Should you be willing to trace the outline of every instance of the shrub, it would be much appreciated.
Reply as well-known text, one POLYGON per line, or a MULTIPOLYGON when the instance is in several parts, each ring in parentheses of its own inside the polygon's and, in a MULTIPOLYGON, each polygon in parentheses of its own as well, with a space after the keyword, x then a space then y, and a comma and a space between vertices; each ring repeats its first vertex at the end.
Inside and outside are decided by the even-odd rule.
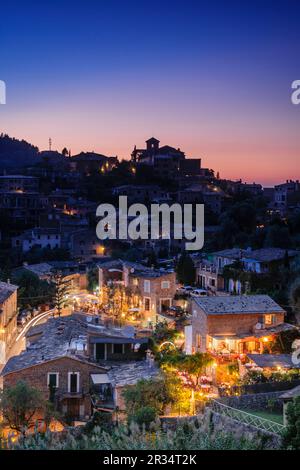
POLYGON ((95 427, 99 427, 104 430, 109 431, 112 427, 112 414, 109 412, 102 412, 96 411, 93 415, 91 419, 87 422, 85 426, 85 430, 87 433, 91 433, 95 427))
POLYGON ((186 421, 177 425, 176 429, 162 429, 158 421, 151 426, 151 432, 134 423, 113 428, 108 434, 96 426, 90 436, 84 434, 76 435, 72 432, 56 433, 47 432, 43 435, 36 433, 20 439, 17 443, 10 443, 8 447, 12 449, 53 450, 132 450, 246 450, 257 450, 271 447, 258 433, 250 436, 239 429, 234 433, 227 432, 223 430, 209 426, 209 421, 202 416, 191 421, 186 421))
POLYGON ((146 403, 150 407, 155 409, 157 413, 161 413, 169 400, 168 393, 165 381, 161 379, 153 379, 147 380, 143 379, 138 381, 136 385, 132 386, 125 387, 122 394, 124 398, 125 402, 126 410, 128 416, 134 415, 139 409, 144 407, 146 403))
POLYGON ((287 426, 283 434, 283 447, 287 449, 300 450, 300 397, 296 397, 292 402, 288 404, 286 413, 287 421, 287 426))
POLYGON ((148 406, 144 406, 137 410, 133 415, 129 416, 129 422, 134 422, 140 426, 145 426, 146 429, 149 429, 152 422, 156 420, 158 416, 157 411, 154 407, 148 406))

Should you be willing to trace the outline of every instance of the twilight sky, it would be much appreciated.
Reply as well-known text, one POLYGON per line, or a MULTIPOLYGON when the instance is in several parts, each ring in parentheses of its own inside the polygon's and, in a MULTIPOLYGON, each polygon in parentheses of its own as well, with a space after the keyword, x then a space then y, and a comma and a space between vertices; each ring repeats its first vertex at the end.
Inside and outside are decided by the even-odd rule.
POLYGON ((203 166, 219 170, 222 177, 260 182, 269 185, 291 178, 300 178, 300 107, 291 104, 291 83, 300 77, 300 4, 298 0, 209 1, 121 0, 56 0, 32 1, 10 1, 0 7, 0 78, 7 84, 7 104, 0 107, 0 131, 19 138, 23 138, 44 149, 48 147, 48 138, 52 138, 54 149, 71 148, 73 155, 83 149, 128 158, 134 145, 142 147, 145 140, 153 135, 163 143, 179 147, 189 156, 202 158, 203 166))

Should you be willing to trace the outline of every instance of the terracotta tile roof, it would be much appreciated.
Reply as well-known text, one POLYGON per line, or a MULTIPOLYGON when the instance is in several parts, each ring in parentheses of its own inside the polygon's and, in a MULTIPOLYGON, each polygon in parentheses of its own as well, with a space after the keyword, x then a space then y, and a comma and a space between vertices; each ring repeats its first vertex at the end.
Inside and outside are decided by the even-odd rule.
POLYGON ((290 399, 295 398, 300 396, 300 385, 286 392, 282 395, 281 394, 280 398, 285 399, 290 399))
POLYGON ((123 363, 113 364, 108 372, 108 376, 113 386, 119 386, 132 385, 136 384, 139 380, 144 379, 148 379, 158 377, 160 373, 158 368, 154 365, 150 366, 147 361, 136 361, 134 362, 129 362, 123 363))
POLYGON ((193 301, 208 315, 240 314, 252 314, 259 313, 263 314, 272 313, 284 313, 285 311, 273 300, 267 295, 232 295, 230 296, 210 296, 212 297, 194 298, 193 301))
POLYGON ((4 282, 0 282, 0 304, 4 302, 9 298, 11 294, 15 292, 18 288, 16 285, 4 282))
POLYGON ((256 364, 259 368, 275 368, 279 367, 292 369, 293 368, 300 368, 300 364, 294 364, 292 360, 292 354, 247 354, 247 357, 256 364))

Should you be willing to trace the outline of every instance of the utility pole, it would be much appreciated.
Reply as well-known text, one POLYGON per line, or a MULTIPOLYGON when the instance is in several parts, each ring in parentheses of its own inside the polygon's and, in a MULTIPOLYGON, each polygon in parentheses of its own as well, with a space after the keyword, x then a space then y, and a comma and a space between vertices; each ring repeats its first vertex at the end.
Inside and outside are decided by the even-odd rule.
POLYGON ((52 140, 50 136, 49 141, 49 151, 53 150, 52 149, 52 140))

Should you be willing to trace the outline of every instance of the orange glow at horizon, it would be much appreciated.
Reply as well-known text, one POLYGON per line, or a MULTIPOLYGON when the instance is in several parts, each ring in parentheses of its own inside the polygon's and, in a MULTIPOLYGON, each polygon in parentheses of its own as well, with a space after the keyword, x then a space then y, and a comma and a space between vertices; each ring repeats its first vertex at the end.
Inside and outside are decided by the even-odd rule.
POLYGON ((188 158, 202 158, 202 168, 214 169, 223 178, 261 183, 265 186, 282 183, 288 179, 300 179, 299 159, 300 153, 300 140, 298 134, 300 117, 288 124, 283 125, 280 116, 275 116, 270 124, 269 115, 261 115, 259 120, 254 114, 244 115, 239 108, 234 116, 230 115, 226 121, 225 111, 215 117, 212 111, 204 120, 201 114, 189 116, 189 120, 182 123, 177 116, 172 122, 169 110, 161 113, 158 120, 154 110, 127 113, 127 106, 120 107, 111 105, 111 109, 106 105, 103 110, 96 106, 90 109, 89 104, 85 107, 71 103, 62 107, 60 103, 56 103, 45 112, 39 104, 25 111, 11 112, 8 105, 5 110, 1 109, 2 132, 6 133, 13 137, 26 140, 43 150, 48 149, 49 136, 52 138, 52 149, 61 151, 65 147, 71 150, 72 155, 84 151, 93 151, 110 156, 117 156, 121 159, 129 159, 133 147, 144 148, 146 139, 155 135, 160 141, 160 145, 169 145, 183 150, 188 158))

